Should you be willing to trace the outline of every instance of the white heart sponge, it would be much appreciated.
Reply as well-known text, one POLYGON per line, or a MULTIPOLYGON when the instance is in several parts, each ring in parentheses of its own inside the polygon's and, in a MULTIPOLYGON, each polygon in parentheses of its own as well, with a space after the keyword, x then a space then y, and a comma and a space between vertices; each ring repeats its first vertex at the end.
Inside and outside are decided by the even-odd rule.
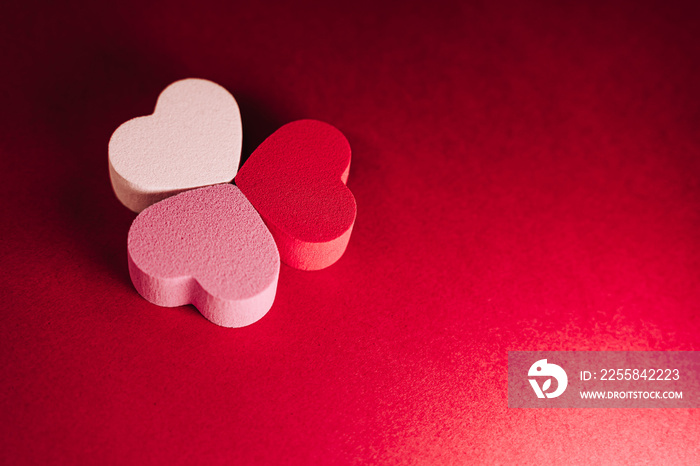
POLYGON ((237 172, 240 160, 242 137, 241 117, 237 103, 231 94, 221 86, 208 80, 191 78, 174 82, 161 92, 153 114, 132 119, 119 126, 109 141, 109 168, 112 185, 118 199, 127 207, 136 212, 141 211, 152 204, 173 195, 190 189, 232 181, 237 172))

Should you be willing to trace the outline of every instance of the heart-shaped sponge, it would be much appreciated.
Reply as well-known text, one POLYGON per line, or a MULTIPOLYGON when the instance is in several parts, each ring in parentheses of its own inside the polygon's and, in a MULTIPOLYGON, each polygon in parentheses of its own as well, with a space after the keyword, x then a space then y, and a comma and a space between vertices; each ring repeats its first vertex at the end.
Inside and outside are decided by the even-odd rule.
POLYGON ((276 241, 282 261, 293 267, 305 270, 318 270, 333 264, 341 257, 347 246, 356 216, 356 203, 353 195, 346 185, 351 159, 350 145, 342 133, 329 124, 313 120, 301 120, 284 125, 261 144, 244 164, 235 179, 236 184, 260 214, 276 241))
POLYGON ((128 235, 128 257, 131 279, 138 292, 147 300, 161 306, 178 306, 192 303, 209 321, 225 327, 239 327, 251 324, 265 315, 272 305, 275 297, 280 267, 280 258, 273 238, 255 209, 235 185, 222 184, 188 191, 158 202, 141 212, 133 222, 128 235))
POLYGON ((171 84, 160 94, 153 114, 135 118, 124 123, 113 133, 109 143, 109 164, 111 181, 116 195, 123 204, 135 212, 139 212, 153 203, 186 190, 231 181, 236 174, 240 160, 242 133, 239 108, 233 96, 224 88, 210 81, 199 79, 184 79, 171 84))

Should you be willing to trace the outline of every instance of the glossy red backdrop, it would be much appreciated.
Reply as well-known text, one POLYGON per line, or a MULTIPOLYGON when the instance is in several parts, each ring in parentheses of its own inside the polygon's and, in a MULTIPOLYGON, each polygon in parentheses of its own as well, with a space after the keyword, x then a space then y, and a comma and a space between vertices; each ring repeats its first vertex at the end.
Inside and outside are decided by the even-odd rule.
POLYGON ((112 7, 96 2, 62 4, 26 2, 3 6, 0 31, 0 150, 2 242, 0 342, 0 452, 6 464, 445 463, 637 463, 694 464, 700 463, 700 413, 696 410, 516 410, 507 408, 507 350, 700 350, 700 35, 700 17, 693 2, 472 2, 314 3, 122 2, 112 7), (358 202, 358 217, 348 250, 338 264, 317 273, 282 268, 275 306, 263 320, 239 331, 216 327, 191 307, 163 309, 141 299, 128 280, 125 235, 134 216, 115 199, 109 183, 106 148, 111 132, 124 120, 151 112, 161 89, 184 76, 208 78, 230 89, 242 108, 245 156, 282 124, 305 117, 327 121, 345 133, 354 151, 349 184, 358 202))

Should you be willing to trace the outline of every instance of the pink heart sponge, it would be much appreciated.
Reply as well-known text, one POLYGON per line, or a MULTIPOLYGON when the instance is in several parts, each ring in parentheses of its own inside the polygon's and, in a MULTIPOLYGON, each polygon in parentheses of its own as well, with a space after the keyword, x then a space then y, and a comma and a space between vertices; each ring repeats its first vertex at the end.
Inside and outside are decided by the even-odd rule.
POLYGON ((200 187, 231 182, 236 174, 240 159, 242 136, 241 120, 238 106, 232 95, 222 86, 207 80, 190 78, 174 82, 160 94, 153 114, 132 119, 120 125, 110 138, 108 149, 110 177, 117 198, 126 206, 138 213, 151 204, 183 191, 200 187))
POLYGON ((143 297, 154 304, 169 307, 192 304, 210 321, 223 327, 242 327, 255 322, 266 314, 274 302, 280 269, 280 257, 273 238, 256 210, 236 186, 229 184, 221 184, 184 192, 152 205, 141 212, 133 222, 128 235, 128 254, 129 270, 134 286, 143 297))
POLYGON ((346 185, 350 167, 351 153, 349 142, 339 130, 329 124, 313 120, 301 120, 284 125, 269 137, 256 149, 237 174, 235 182, 259 213, 275 238, 282 261, 293 267, 304 270, 317 270, 327 267, 337 261, 345 251, 354 225, 357 210, 354 196, 346 185))

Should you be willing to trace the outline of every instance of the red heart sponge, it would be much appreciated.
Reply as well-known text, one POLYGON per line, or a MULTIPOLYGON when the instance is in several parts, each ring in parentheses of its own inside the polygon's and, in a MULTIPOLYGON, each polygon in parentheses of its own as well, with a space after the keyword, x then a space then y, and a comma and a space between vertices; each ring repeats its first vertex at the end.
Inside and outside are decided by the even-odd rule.
POLYGON ((342 133, 329 124, 313 120, 299 120, 283 126, 265 140, 254 152, 239 171, 235 179, 236 184, 259 213, 276 241, 282 261, 295 268, 306 270, 317 270, 327 267, 337 261, 345 251, 353 228, 357 210, 354 197, 346 185, 351 159, 350 145, 342 133))
POLYGON ((133 222, 128 235, 128 252, 129 270, 134 287, 146 300, 161 306, 178 306, 192 303, 210 322, 226 327, 240 327, 251 324, 265 315, 271 307, 275 298, 280 266, 280 258, 273 238, 255 209, 235 185, 221 184, 185 192, 156 203, 142 211, 133 222))

